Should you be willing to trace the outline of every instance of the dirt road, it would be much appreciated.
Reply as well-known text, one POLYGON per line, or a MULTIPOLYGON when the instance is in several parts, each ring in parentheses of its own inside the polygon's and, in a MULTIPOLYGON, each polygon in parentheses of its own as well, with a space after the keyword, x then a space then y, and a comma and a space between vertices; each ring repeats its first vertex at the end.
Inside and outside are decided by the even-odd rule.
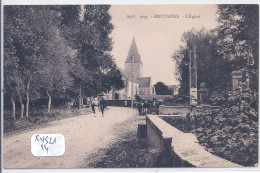
POLYGON ((130 108, 109 107, 105 113, 105 117, 102 117, 100 112, 82 115, 53 122, 48 127, 27 132, 3 138, 3 156, 4 168, 81 168, 88 167, 89 163, 85 162, 91 162, 91 155, 97 155, 98 151, 108 148, 111 145, 119 140, 121 136, 130 131, 137 130, 137 125, 140 121, 144 121, 144 118, 137 116, 137 111, 130 108), (63 156, 55 157, 36 157, 31 154, 31 136, 35 134, 64 134, 66 146, 65 153, 63 156), (119 123, 122 128, 118 127, 119 123))

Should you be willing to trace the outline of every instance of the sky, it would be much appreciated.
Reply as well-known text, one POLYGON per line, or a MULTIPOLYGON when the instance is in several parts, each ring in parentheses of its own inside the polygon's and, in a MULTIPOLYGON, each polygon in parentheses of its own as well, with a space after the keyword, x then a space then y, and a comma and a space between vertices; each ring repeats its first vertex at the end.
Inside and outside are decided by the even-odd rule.
POLYGON ((133 37, 135 37, 136 42, 143 65, 143 77, 152 77, 152 83, 154 84, 160 81, 168 85, 179 84, 174 74, 175 72, 175 64, 171 58, 174 53, 182 43, 181 40, 182 33, 193 28, 200 29, 204 27, 211 30, 217 26, 217 5, 112 5, 110 12, 114 26, 114 29, 111 35, 114 43, 113 47, 112 54, 119 68, 124 68, 124 62, 127 56, 133 37), (170 15, 176 18, 155 18, 155 15, 170 15), (197 17, 194 18, 189 18, 190 15, 197 17), (175 17, 179 16, 179 18, 175 17))

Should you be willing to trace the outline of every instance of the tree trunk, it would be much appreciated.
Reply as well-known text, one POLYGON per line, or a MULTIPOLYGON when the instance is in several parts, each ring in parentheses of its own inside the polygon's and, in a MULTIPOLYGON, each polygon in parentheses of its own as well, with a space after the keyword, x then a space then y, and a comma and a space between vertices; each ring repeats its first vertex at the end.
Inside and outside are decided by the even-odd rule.
POLYGON ((29 115, 29 100, 30 102, 29 94, 30 82, 28 81, 27 85, 26 98, 26 116, 28 119, 29 115))
POLYGON ((20 118, 23 118, 24 116, 24 104, 20 95, 19 100, 21 105, 21 109, 20 118))
POLYGON ((12 117, 15 121, 16 120, 15 113, 16 109, 15 106, 15 102, 13 98, 13 96, 11 96, 12 108, 12 117))
POLYGON ((82 106, 82 95, 81 90, 81 86, 80 84, 79 95, 79 102, 78 100, 79 106, 79 110, 82 106))
POLYGON ((51 105, 51 100, 52 100, 51 96, 47 90, 47 94, 49 98, 48 103, 48 113, 50 113, 51 105))

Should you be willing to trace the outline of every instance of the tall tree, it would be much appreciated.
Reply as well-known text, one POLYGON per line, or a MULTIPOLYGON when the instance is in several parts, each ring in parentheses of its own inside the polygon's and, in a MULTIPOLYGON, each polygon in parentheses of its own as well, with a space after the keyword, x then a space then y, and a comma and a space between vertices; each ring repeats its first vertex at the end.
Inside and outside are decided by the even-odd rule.
POLYGON ((182 40, 185 46, 180 46, 179 50, 176 51, 172 57, 176 64, 176 69, 178 78, 180 82, 180 94, 189 95, 189 61, 190 51, 195 47, 196 51, 197 61, 197 74, 198 88, 201 82, 206 82, 210 90, 217 90, 229 87, 231 85, 230 76, 232 71, 230 68, 230 62, 223 58, 218 55, 216 47, 216 35, 214 32, 206 30, 207 29, 203 28, 198 31, 194 29, 183 33, 182 40))
POLYGON ((218 53, 225 58, 230 60, 230 63, 232 70, 239 70, 242 68, 247 68, 249 73, 251 73, 250 88, 255 91, 258 91, 258 74, 259 52, 259 5, 255 4, 234 4, 232 5, 218 5, 218 12, 219 16, 218 20, 219 24, 216 30, 218 34, 218 39, 217 43, 218 53))
POLYGON ((161 95, 170 95, 171 93, 168 89, 168 87, 162 82, 158 82, 153 86, 155 86, 156 94, 161 95))
POLYGON ((59 92, 59 97, 63 97, 60 95, 65 95, 65 91, 72 86, 73 80, 70 74, 72 66, 70 65, 72 64, 74 60, 76 55, 74 50, 66 45, 65 40, 59 36, 59 33, 56 27, 53 31, 53 36, 48 40, 46 45, 42 49, 42 53, 45 57, 43 63, 42 61, 41 66, 39 70, 39 75, 38 79, 40 87, 46 93, 48 97, 48 112, 50 112, 52 100, 52 93, 56 92, 56 96, 59 92))
POLYGON ((16 8, 14 7, 8 7, 8 5, 5 9, 4 24, 5 22, 4 33, 5 38, 4 45, 4 70, 5 68, 4 77, 4 84, 5 90, 7 94, 7 99, 8 97, 11 99, 12 107, 12 119, 16 119, 15 115, 16 109, 16 103, 15 105, 17 98, 19 101, 21 106, 21 110, 20 117, 23 118, 24 108, 23 97, 25 93, 25 87, 23 77, 20 71, 19 63, 19 58, 17 55, 17 47, 15 46, 15 42, 17 34, 17 30, 13 29, 16 24, 18 19, 14 12, 16 8))
MULTIPOLYGON (((108 79, 112 76, 111 72, 116 72, 115 70, 111 70, 114 68, 115 64, 114 60, 110 53, 112 49, 112 40, 109 36, 113 30, 113 26, 111 22, 111 17, 109 13, 110 6, 106 5, 88 5, 84 6, 62 6, 61 10, 63 21, 62 34, 74 49, 77 49, 78 52, 77 57, 84 68, 86 72, 87 76, 75 76, 76 80, 76 86, 80 87, 83 92, 78 92, 83 94, 92 95, 96 95, 103 91, 108 90, 112 84, 108 79), (67 14, 69 10, 71 13, 67 14)), ((113 75, 116 76, 121 77, 117 75, 113 75)))
POLYGON ((219 24, 217 28, 218 38, 218 51, 220 55, 225 56, 233 55, 236 63, 237 68, 245 67, 247 62, 247 57, 252 56, 255 66, 259 65, 258 64, 259 48, 259 6, 256 4, 237 4, 233 5, 227 4, 229 5, 218 5, 218 12, 219 16, 218 20, 219 24))
MULTIPOLYGON (((11 39, 5 39, 5 46, 7 62, 9 58, 17 57, 17 66, 15 67, 25 89, 26 101, 26 117, 29 117, 29 109, 30 97, 41 97, 39 90, 39 84, 43 83, 48 95, 49 89, 62 84, 65 80, 61 81, 61 76, 67 73, 68 69, 63 67, 72 51, 66 44, 63 39, 59 35, 58 27, 60 23, 59 14, 57 11, 51 10, 51 6, 5 6, 5 23, 7 24, 5 28, 5 34, 10 35, 11 39), (49 79, 44 79, 44 75, 49 77, 49 79), (10 50, 13 46, 15 50, 10 50), (60 63, 60 67, 56 65, 60 63)), ((8 74, 8 67, 6 71, 8 74)))

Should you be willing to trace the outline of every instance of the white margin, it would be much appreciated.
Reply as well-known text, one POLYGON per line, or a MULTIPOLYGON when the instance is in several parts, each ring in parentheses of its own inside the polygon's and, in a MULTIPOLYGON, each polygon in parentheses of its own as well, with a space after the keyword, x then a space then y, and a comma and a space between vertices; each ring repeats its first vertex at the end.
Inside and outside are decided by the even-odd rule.
MULTIPOLYGON (((3 83, 4 72, 3 55, 3 31, 4 33, 3 22, 4 17, 3 6, 6 5, 66 5, 89 4, 130 4, 142 4, 146 5, 153 4, 260 4, 260 0, 197 0, 144 0, 1 0, 1 62, 1 122, 1 168, 0 172, 3 171, 3 173, 15 173, 19 172, 24 173, 30 173, 34 172, 39 173, 53 172, 58 173, 71 172, 69 173, 86 172, 147 172, 176 172, 174 173, 182 172, 211 172, 209 173, 218 172, 230 172, 234 173, 239 172, 251 172, 260 171, 260 167, 254 168, 255 167, 233 168, 138 168, 102 168, 96 168, 74 169, 13 169, 4 169, 3 166, 3 119, 4 121, 3 114, 3 94, 2 89, 4 88, 3 83)), ((260 161, 260 150, 259 148, 260 140, 258 140, 258 164, 260 161)), ((260 131, 258 130, 258 136, 260 131)), ((260 21, 259 24, 260 27, 260 21)), ((260 71, 260 65, 259 68, 260 71)), ((258 124, 259 127, 259 121, 258 124)))
POLYGON ((71 4, 71 5, 76 4, 259 4, 259 0, 2 0, 3 5, 56 5, 60 4, 64 5, 71 4))

